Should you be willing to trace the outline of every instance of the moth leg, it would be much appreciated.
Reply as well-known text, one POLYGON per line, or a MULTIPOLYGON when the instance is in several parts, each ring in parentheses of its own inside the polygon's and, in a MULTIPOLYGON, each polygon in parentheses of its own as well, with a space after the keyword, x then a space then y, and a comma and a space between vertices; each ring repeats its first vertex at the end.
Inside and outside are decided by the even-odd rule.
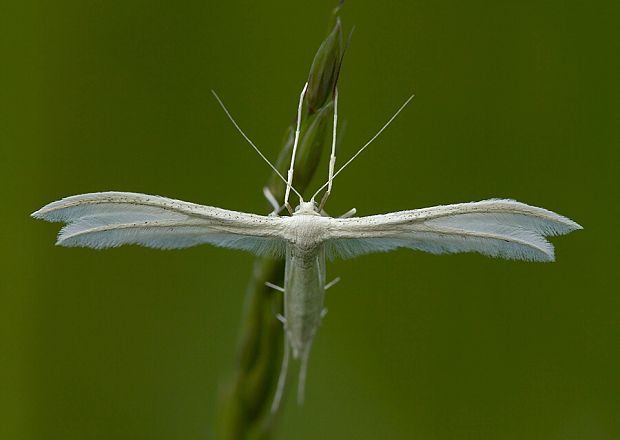
POLYGON ((265 282, 265 286, 266 286, 280 292, 284 293, 285 291, 286 290, 282 287, 281 287, 269 282, 265 282))
POLYGON ((324 286, 324 289, 327 290, 332 287, 340 281, 342 279, 339 277, 337 277, 330 282, 324 286))
POLYGON ((284 208, 284 206, 280 206, 277 200, 269 188, 269 187, 265 186, 264 188, 263 186, 263 194, 271 206, 272 206, 273 210, 269 215, 270 216, 277 216, 284 208))
POLYGON ((308 87, 308 83, 306 82, 300 95, 299 100, 295 134, 292 153, 290 167, 288 171, 287 180, 287 184, 285 192, 284 205, 288 210, 290 214, 293 214, 293 210, 289 202, 289 195, 292 187, 294 168, 294 166, 299 139, 301 126, 301 119, 303 107, 303 103, 306 91, 308 87))
MULTIPOLYGON (((351 209, 345 213, 339 216, 338 218, 344 219, 352 217, 356 214, 356 210, 357 209, 353 208, 351 209)), ((321 215, 327 217, 331 217, 323 208, 320 212, 321 215)))
POLYGON ((353 208, 348 211, 340 216, 339 218, 344 219, 349 218, 355 215, 356 214, 356 210, 357 209, 353 208))
POLYGON ((331 192, 334 175, 334 172, 336 157, 337 125, 338 115, 338 90, 336 87, 334 90, 334 104, 332 142, 331 157, 330 155, 328 178, 328 185, 327 189, 322 198, 318 209, 322 210, 331 192))
MULTIPOLYGON (((286 329, 286 319, 282 314, 275 310, 275 306, 272 302, 271 309, 272 307, 272 312, 276 318, 276 319, 282 323, 284 328, 286 329)), ((284 293, 285 292, 284 288, 281 287, 276 285, 269 282, 265 282, 266 286, 280 292, 284 293)))
POLYGON ((274 209, 274 213, 278 211, 280 207, 275 197, 269 188, 269 187, 265 186, 264 188, 263 186, 263 194, 269 203, 273 208, 274 209))
POLYGON ((328 309, 327 308, 323 308, 321 311, 320 318, 322 319, 327 315, 328 311, 328 309))
POLYGON ((282 364, 278 381, 276 390, 272 404, 271 409, 272 414, 275 414, 278 410, 283 394, 286 383, 288 366, 290 348, 286 333, 286 330, 284 333, 284 351, 282 364))
MULTIPOLYGON (((339 216, 338 218, 343 219, 349 218, 354 216, 356 213, 356 208, 353 208, 351 209, 345 213, 339 216)), ((327 217, 331 217, 323 208, 320 212, 321 215, 327 217)))
MULTIPOLYGON (((286 329, 286 319, 282 314, 275 310, 274 304, 272 302, 272 312, 276 318, 276 319, 282 323, 284 328, 286 329)), ((266 286, 275 290, 283 293, 285 292, 284 288, 268 282, 264 282, 266 286)))

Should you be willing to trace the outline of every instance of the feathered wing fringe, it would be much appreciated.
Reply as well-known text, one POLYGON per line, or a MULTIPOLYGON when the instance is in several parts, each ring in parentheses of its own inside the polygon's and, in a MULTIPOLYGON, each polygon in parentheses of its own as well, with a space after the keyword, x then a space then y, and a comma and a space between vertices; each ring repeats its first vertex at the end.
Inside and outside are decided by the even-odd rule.
POLYGON ((122 192, 102 192, 73 196, 48 204, 31 215, 36 218, 68 224, 60 230, 57 241, 58 245, 72 247, 77 246, 99 249, 134 244, 161 249, 173 249, 184 248, 206 243, 222 247, 246 250, 255 254, 279 256, 283 254, 285 244, 277 234, 281 227, 279 218, 254 215, 205 206, 157 196, 122 192))
POLYGON ((437 254, 463 252, 477 252, 487 256, 530 261, 554 261, 554 248, 544 236, 562 235, 583 227, 573 221, 551 211, 511 200, 494 199, 477 202, 441 206, 352 219, 334 219, 335 225, 330 239, 326 244, 328 253, 346 258, 372 252, 385 252, 401 247, 415 249, 437 254))

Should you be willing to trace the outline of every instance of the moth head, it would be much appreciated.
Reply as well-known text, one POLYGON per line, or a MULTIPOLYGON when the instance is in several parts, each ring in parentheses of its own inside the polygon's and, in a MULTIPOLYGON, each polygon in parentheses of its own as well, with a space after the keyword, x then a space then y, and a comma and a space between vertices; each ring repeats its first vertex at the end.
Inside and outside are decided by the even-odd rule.
POLYGON ((320 215, 317 203, 313 200, 306 202, 302 200, 299 205, 295 209, 293 215, 320 215))

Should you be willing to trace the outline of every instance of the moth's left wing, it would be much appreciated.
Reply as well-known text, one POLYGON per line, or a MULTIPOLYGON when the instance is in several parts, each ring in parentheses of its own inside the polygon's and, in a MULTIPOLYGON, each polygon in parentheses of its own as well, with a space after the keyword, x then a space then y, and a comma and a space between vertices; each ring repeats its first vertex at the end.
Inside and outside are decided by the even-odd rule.
POLYGON ((133 244, 162 249, 184 248, 206 243, 222 247, 245 250, 260 255, 283 255, 285 243, 282 237, 282 218, 257 215, 221 209, 157 196, 125 192, 99 192, 68 197, 49 204, 33 213, 32 217, 50 221, 68 223, 58 234, 57 245, 72 247, 89 247, 98 249, 133 244))
POLYGON ((347 258, 367 253, 388 251, 402 247, 436 253, 477 252, 488 256, 533 261, 554 261, 554 249, 544 236, 563 235, 582 227, 568 218, 550 211, 511 200, 494 200, 448 205, 358 218, 330 219, 328 238, 325 243, 328 254, 347 258))

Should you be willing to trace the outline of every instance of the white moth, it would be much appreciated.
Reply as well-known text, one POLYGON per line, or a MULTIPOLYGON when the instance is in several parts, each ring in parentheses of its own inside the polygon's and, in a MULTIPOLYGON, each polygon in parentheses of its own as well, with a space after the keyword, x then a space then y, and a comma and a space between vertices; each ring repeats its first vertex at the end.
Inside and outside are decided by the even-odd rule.
POLYGON ((354 209, 339 218, 331 218, 322 209, 331 191, 333 179, 383 131, 413 97, 409 98, 386 124, 344 165, 334 173, 335 159, 338 93, 334 90, 334 110, 333 133, 328 181, 306 202, 292 185, 306 84, 300 96, 290 170, 286 180, 241 130, 219 98, 214 94, 235 127, 287 185, 283 206, 266 190, 266 195, 274 207, 274 212, 267 216, 239 212, 156 196, 125 192, 105 192, 76 195, 48 204, 31 215, 36 218, 67 223, 58 236, 57 245, 71 247, 89 247, 98 249, 133 244, 162 249, 186 248, 204 243, 282 258, 286 261, 284 287, 268 284, 284 293, 284 315, 279 317, 284 324, 285 348, 280 376, 272 407, 274 411, 278 408, 285 384, 290 350, 294 359, 301 359, 297 399, 302 400, 308 358, 312 342, 325 310, 323 306, 325 291, 333 283, 327 283, 325 259, 337 256, 347 258, 373 252, 384 252, 399 248, 407 248, 435 253, 477 252, 488 256, 531 261, 554 261, 554 248, 544 237, 565 234, 582 227, 572 220, 545 209, 506 199, 495 199, 353 218, 354 209), (291 190, 300 198, 299 204, 294 211, 288 202, 291 190), (314 200, 324 188, 324 195, 319 204, 314 200), (286 207, 291 215, 279 216, 279 212, 286 207))

